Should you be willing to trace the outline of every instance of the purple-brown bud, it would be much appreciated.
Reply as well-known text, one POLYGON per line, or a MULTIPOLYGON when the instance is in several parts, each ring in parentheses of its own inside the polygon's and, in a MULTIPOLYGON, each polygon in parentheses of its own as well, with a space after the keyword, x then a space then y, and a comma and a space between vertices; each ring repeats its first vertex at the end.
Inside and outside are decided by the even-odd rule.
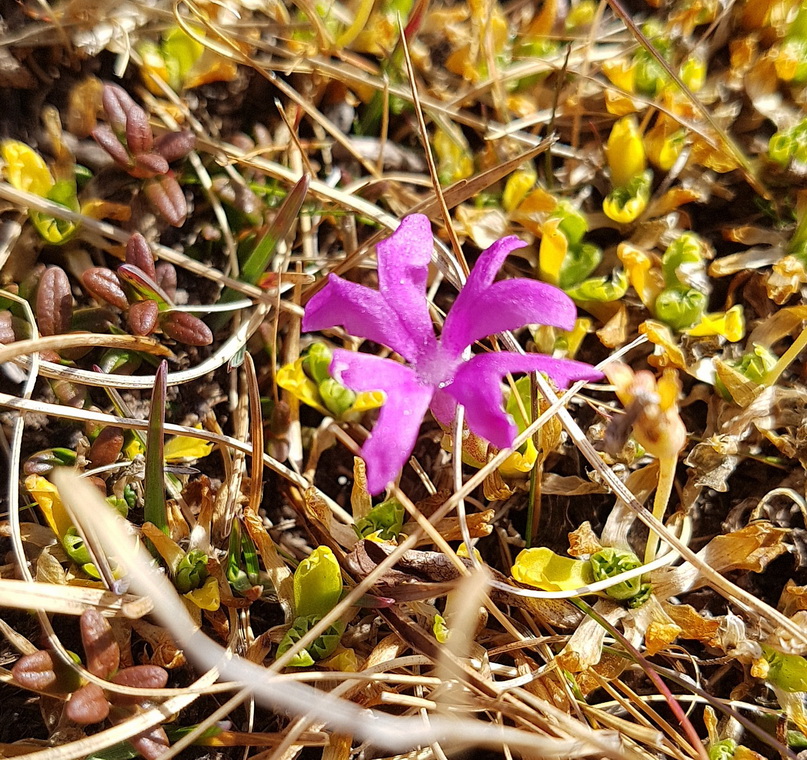
POLYGON ((213 336, 209 327, 198 318, 185 312, 173 311, 161 313, 160 326, 164 334, 183 344, 197 346, 210 345, 213 341, 213 336))
POLYGON ((66 333, 70 328, 72 316, 72 297, 69 280, 66 273, 58 266, 47 268, 40 279, 36 301, 36 313, 39 330, 41 334, 46 336, 66 333))
POLYGON ((105 301, 122 310, 126 310, 129 306, 128 300, 117 276, 112 270, 104 267, 94 267, 83 271, 82 276, 82 282, 91 295, 100 300, 105 301))
POLYGON ((127 317, 127 322, 133 334, 137 336, 147 336, 154 332, 157 326, 159 311, 156 301, 149 299, 148 300, 138 301, 131 305, 127 317))
POLYGON ((138 267, 150 277, 154 279, 156 274, 155 269, 154 257, 143 235, 139 233, 134 233, 127 242, 125 260, 127 264, 130 264, 138 267))

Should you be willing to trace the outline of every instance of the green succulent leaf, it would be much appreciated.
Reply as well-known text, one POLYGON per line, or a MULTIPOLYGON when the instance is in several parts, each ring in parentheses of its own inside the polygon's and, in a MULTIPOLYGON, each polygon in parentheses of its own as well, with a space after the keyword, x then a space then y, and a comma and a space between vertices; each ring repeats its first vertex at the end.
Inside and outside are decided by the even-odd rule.
POLYGON ((319 546, 305 559, 300 563, 294 574, 293 582, 295 609, 300 618, 315 615, 324 616, 335 606, 341 595, 343 587, 341 572, 338 562, 332 550, 326 546, 319 546))
MULTIPOLYGON (((306 649, 301 650, 292 658, 286 667, 310 667, 315 662, 330 656, 335 651, 344 632, 345 626, 341 621, 336 621, 306 649)), ((293 646, 317 623, 323 618, 319 615, 308 615, 306 616, 298 616, 279 644, 277 655, 281 656, 293 646)))
POLYGON ((405 512, 404 507, 394 498, 383 502, 372 508, 365 517, 355 522, 355 529, 358 536, 362 538, 375 534, 383 540, 392 540, 401 532, 404 520, 405 512))

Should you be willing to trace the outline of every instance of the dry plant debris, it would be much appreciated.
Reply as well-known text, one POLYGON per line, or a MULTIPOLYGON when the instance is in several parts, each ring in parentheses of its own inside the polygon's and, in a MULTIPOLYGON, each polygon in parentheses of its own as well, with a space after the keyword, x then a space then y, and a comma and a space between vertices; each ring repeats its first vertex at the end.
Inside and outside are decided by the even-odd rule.
POLYGON ((798 756, 807 750, 807 372, 802 357, 807 341, 807 3, 797 0, 512 0, 216 1, 92 3, 5 3, 0 11, 0 438, 7 476, 2 491, 0 589, 0 758, 307 758, 584 757, 731 760, 798 756))

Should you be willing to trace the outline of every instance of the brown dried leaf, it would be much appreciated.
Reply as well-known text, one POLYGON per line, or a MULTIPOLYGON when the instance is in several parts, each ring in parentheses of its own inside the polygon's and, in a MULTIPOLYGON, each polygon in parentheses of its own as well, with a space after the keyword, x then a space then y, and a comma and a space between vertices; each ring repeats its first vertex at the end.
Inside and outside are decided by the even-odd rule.
POLYGON ((589 521, 584 521, 576 530, 568 533, 569 545, 569 555, 573 557, 579 557, 596 553, 602 549, 602 545, 593 530, 589 521))

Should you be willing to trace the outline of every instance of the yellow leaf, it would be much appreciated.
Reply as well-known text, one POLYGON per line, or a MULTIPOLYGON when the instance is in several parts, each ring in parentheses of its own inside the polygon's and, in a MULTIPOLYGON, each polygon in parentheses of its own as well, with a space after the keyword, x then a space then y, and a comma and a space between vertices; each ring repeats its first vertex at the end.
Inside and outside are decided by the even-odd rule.
POLYGON ((643 173, 646 168, 646 162, 644 146, 637 121, 634 116, 625 116, 617 121, 612 127, 606 148, 606 156, 611 175, 612 186, 617 188, 626 186, 635 177, 643 173))
MULTIPOLYGON (((327 416, 333 415, 322 404, 317 384, 307 376, 303 368, 304 357, 300 357, 294 363, 285 365, 278 370, 276 377, 277 384, 294 395, 300 401, 327 416)), ((382 406, 386 397, 382 391, 358 392, 348 414, 359 414, 382 406)))
POLYGON ((563 232, 559 229, 562 219, 550 219, 542 225, 542 237, 539 252, 539 274, 542 280, 553 285, 557 285, 560 278, 560 270, 568 250, 568 240, 563 232))
POLYGON ((42 157, 26 144, 15 140, 5 140, 0 147, 0 153, 6 165, 5 172, 8 182, 17 189, 31 193, 45 198, 56 182, 42 157))
POLYGON ((731 342, 737 342, 743 339, 745 332, 745 325, 742 305, 736 305, 727 311, 702 315, 700 323, 684 331, 694 337, 703 337, 715 335, 721 335, 731 342))
POLYGON ((285 365, 278 370, 276 376, 276 383, 282 388, 288 391, 305 404, 314 408, 326 416, 330 414, 320 402, 319 392, 316 383, 307 376, 303 368, 304 357, 300 357, 294 363, 285 365))
MULTIPOLYGON (((211 442, 185 436, 177 436, 166 441, 164 448, 164 459, 169 462, 174 462, 188 460, 194 460, 203 458, 210 454, 213 448, 213 443, 211 442)), ((201 429, 201 425, 196 425, 197 429, 201 429)))
POLYGON ((62 502, 57 487, 41 476, 31 475, 25 479, 25 487, 38 504, 49 526, 61 541, 71 526, 72 522, 62 502))
POLYGON ((511 571, 514 579, 518 582, 548 591, 558 591, 575 590, 592 582, 593 578, 589 562, 559 556, 546 547, 540 547, 523 550, 517 557, 511 571))
POLYGON ((211 575, 207 578, 202 586, 185 594, 184 597, 190 601, 196 606, 201 609, 209 611, 214 611, 220 608, 220 596, 218 583, 215 577, 211 575))
POLYGON ((331 656, 319 662, 319 665, 329 670, 344 672, 359 672, 359 663, 355 651, 351 648, 340 647, 331 656))

